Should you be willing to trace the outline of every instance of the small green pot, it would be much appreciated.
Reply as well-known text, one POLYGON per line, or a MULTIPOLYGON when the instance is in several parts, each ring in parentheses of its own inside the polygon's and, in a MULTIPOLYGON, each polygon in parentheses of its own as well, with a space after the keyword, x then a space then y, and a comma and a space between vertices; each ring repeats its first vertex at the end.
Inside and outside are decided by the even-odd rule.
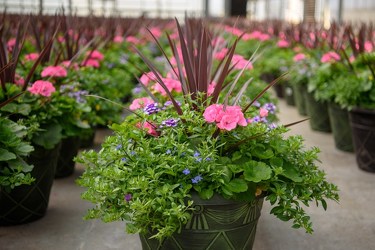
POLYGON ((54 178, 58 156, 60 149, 60 142, 54 149, 48 150, 38 146, 34 145, 35 150, 30 155, 27 159, 27 163, 34 165, 31 175, 36 179, 31 185, 23 185, 16 187, 9 193, 7 193, 0 189, 0 226, 7 226, 28 223, 44 217, 48 206, 50 193, 54 178))
POLYGON ((331 128, 328 111, 328 106, 326 102, 322 102, 316 101, 312 93, 310 93, 306 91, 305 95, 306 105, 307 114, 310 118, 309 123, 310 121, 310 126, 312 130, 324 132, 331 132, 331 128))
POLYGON ((349 120, 349 114, 347 110, 342 108, 338 105, 334 103, 328 103, 328 109, 331 126, 335 144, 336 148, 343 151, 353 152, 352 132, 349 120))
POLYGON ((193 195, 194 205, 195 210, 192 214, 190 221, 182 228, 181 233, 176 233, 170 237, 161 242, 154 239, 149 239, 150 235, 140 235, 143 250, 170 250, 179 249, 200 250, 204 249, 227 250, 239 250, 252 249, 255 237, 257 223, 260 216, 263 202, 263 198, 257 199, 250 203, 240 202, 225 199, 218 195, 209 200, 202 200, 197 195, 193 195))
POLYGON ((293 84, 292 88, 293 88, 294 97, 295 105, 297 108, 299 114, 303 116, 306 116, 307 114, 306 107, 305 94, 307 91, 307 86, 304 84, 293 84))

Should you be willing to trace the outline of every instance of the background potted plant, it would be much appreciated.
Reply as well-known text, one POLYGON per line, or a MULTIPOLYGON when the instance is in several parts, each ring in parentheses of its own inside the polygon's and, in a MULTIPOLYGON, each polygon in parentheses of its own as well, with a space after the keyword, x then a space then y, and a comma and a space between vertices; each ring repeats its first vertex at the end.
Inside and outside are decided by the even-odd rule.
POLYGON ((178 25, 179 45, 170 39, 170 45, 177 62, 177 70, 173 72, 174 81, 160 73, 147 57, 141 55, 155 76, 156 86, 160 85, 165 95, 152 94, 152 87, 148 90, 151 100, 148 104, 143 102, 122 123, 111 125, 114 135, 107 138, 99 152, 92 151, 84 152, 77 160, 87 168, 77 183, 87 188, 82 197, 97 205, 89 211, 86 218, 100 218, 106 222, 120 220, 127 222, 127 232, 140 233, 143 249, 171 249, 178 246, 193 249, 208 245, 239 249, 251 249, 263 199, 268 200, 274 207, 270 212, 282 220, 292 220, 295 228, 303 227, 308 232, 312 232, 311 222, 303 207, 313 201, 327 208, 326 199, 338 200, 337 187, 326 181, 324 172, 316 165, 318 149, 305 150, 301 136, 285 137, 288 128, 265 122, 269 111, 253 105, 275 82, 251 99, 242 95, 248 84, 242 84, 237 95, 233 91, 238 81, 224 84, 225 78, 228 74, 237 41, 229 48, 217 71, 212 67, 213 53, 210 31, 194 20, 186 19, 184 30, 178 25), (213 92, 209 95, 209 87, 213 79, 217 79, 213 92), (182 57, 177 53, 180 46, 182 57), (225 221, 230 223, 219 227, 225 221))

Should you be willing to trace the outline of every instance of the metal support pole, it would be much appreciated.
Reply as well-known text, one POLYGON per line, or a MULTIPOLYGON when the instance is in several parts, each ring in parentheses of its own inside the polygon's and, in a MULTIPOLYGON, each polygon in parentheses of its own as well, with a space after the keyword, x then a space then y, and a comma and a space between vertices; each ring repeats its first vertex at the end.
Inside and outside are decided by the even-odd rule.
POLYGON ((343 0, 339 0, 338 5, 338 21, 340 24, 343 20, 343 0))
POLYGON ((209 0, 205 0, 204 3, 204 9, 205 17, 209 17, 210 13, 209 12, 209 0))
POLYGON ((42 15, 43 13, 43 0, 39 0, 39 14, 42 15))

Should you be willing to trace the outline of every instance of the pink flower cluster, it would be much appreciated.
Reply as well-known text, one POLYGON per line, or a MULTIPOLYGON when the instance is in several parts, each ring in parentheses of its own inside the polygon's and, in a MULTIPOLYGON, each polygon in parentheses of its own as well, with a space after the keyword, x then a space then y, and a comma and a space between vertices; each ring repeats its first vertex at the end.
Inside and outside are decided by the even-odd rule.
POLYGON ((132 103, 129 107, 130 110, 134 110, 138 109, 143 108, 149 104, 151 104, 155 102, 151 99, 147 97, 143 97, 141 98, 134 99, 132 103))
POLYGON ((266 41, 270 39, 270 35, 265 33, 263 33, 259 31, 253 31, 253 32, 249 34, 249 33, 243 35, 242 39, 245 41, 252 39, 262 41, 266 41))
POLYGON ((295 61, 296 62, 304 60, 306 58, 305 54, 301 53, 299 53, 297 54, 293 57, 294 62, 295 61))
POLYGON ((52 93, 55 92, 55 88, 52 83, 48 81, 38 80, 39 81, 35 81, 33 85, 30 87, 28 89, 29 92, 36 95, 41 95, 47 97, 51 96, 52 93))
POLYGON ((30 53, 26 55, 25 56, 25 61, 33 61, 37 60, 38 56, 39 58, 39 53, 30 53))
POLYGON ((323 63, 339 61, 341 59, 340 55, 339 55, 335 52, 331 51, 326 53, 322 56, 321 61, 323 63))
MULTIPOLYGON (((170 92, 174 91, 178 93, 182 92, 182 87, 180 82, 181 81, 170 78, 162 78, 162 80, 170 92)), ((155 91, 159 93, 164 96, 168 95, 167 94, 163 87, 158 83, 157 83, 151 88, 155 91)))
POLYGON ((253 69, 253 67, 252 63, 245 59, 243 56, 235 54, 232 58, 232 62, 234 66, 235 69, 239 69, 240 70, 246 67, 246 69, 253 69))
POLYGON ((291 45, 290 44, 288 41, 281 39, 283 40, 279 40, 277 44, 278 47, 281 48, 287 48, 291 45))
POLYGON ((86 57, 87 56, 89 57, 85 59, 82 65, 83 66, 97 68, 101 67, 100 66, 100 60, 101 62, 104 58, 104 55, 100 52, 96 50, 92 51, 90 51, 86 53, 86 57))
POLYGON ((247 126, 247 122, 242 112, 241 107, 237 106, 228 106, 224 107, 224 105, 220 104, 215 104, 208 106, 205 110, 203 114, 205 120, 209 123, 213 123, 215 122, 218 128, 229 131, 235 129, 238 125, 243 126, 247 126))
POLYGON ((139 123, 137 124, 136 127, 146 130, 146 132, 150 135, 154 136, 155 137, 159 136, 158 130, 157 132, 156 130, 156 126, 152 124, 151 123, 146 121, 147 122, 139 123))
POLYGON ((66 77, 67 75, 67 71, 64 67, 60 66, 46 66, 41 73, 41 76, 44 77, 66 77))

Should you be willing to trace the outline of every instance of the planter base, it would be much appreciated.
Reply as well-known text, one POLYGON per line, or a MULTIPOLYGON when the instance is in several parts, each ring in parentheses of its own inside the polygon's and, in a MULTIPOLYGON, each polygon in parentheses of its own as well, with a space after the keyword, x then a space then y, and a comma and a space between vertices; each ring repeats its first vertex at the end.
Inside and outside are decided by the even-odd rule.
POLYGON ((353 140, 357 163, 359 168, 366 171, 371 172, 375 172, 375 110, 354 109, 349 112, 350 121, 351 123, 353 140))
POLYGON ((176 233, 170 237, 161 242, 154 239, 149 239, 150 235, 140 235, 143 250, 152 250, 156 249, 165 250, 183 249, 196 250, 208 249, 227 250, 252 249, 255 237, 256 228, 263 202, 263 197, 250 203, 231 202, 230 204, 226 199, 224 204, 217 203, 207 204, 199 204, 199 202, 195 201, 194 211, 190 220, 181 231, 181 234, 176 233))
POLYGON ((22 185, 13 189, 9 194, 4 191, 0 191, 0 226, 5 226, 22 224, 34 221, 44 217, 48 206, 50 193, 54 178, 57 160, 60 148, 60 143, 53 150, 46 150, 37 146, 34 146, 35 149, 27 160, 28 163, 34 165, 31 175, 36 179, 35 182, 30 185, 22 185))
POLYGON ((352 152, 354 151, 353 147, 351 127, 350 126, 349 119, 349 115, 347 110, 343 110, 341 107, 336 104, 332 103, 328 103, 328 109, 330 121, 334 138, 334 140, 336 148, 343 151, 352 152))

